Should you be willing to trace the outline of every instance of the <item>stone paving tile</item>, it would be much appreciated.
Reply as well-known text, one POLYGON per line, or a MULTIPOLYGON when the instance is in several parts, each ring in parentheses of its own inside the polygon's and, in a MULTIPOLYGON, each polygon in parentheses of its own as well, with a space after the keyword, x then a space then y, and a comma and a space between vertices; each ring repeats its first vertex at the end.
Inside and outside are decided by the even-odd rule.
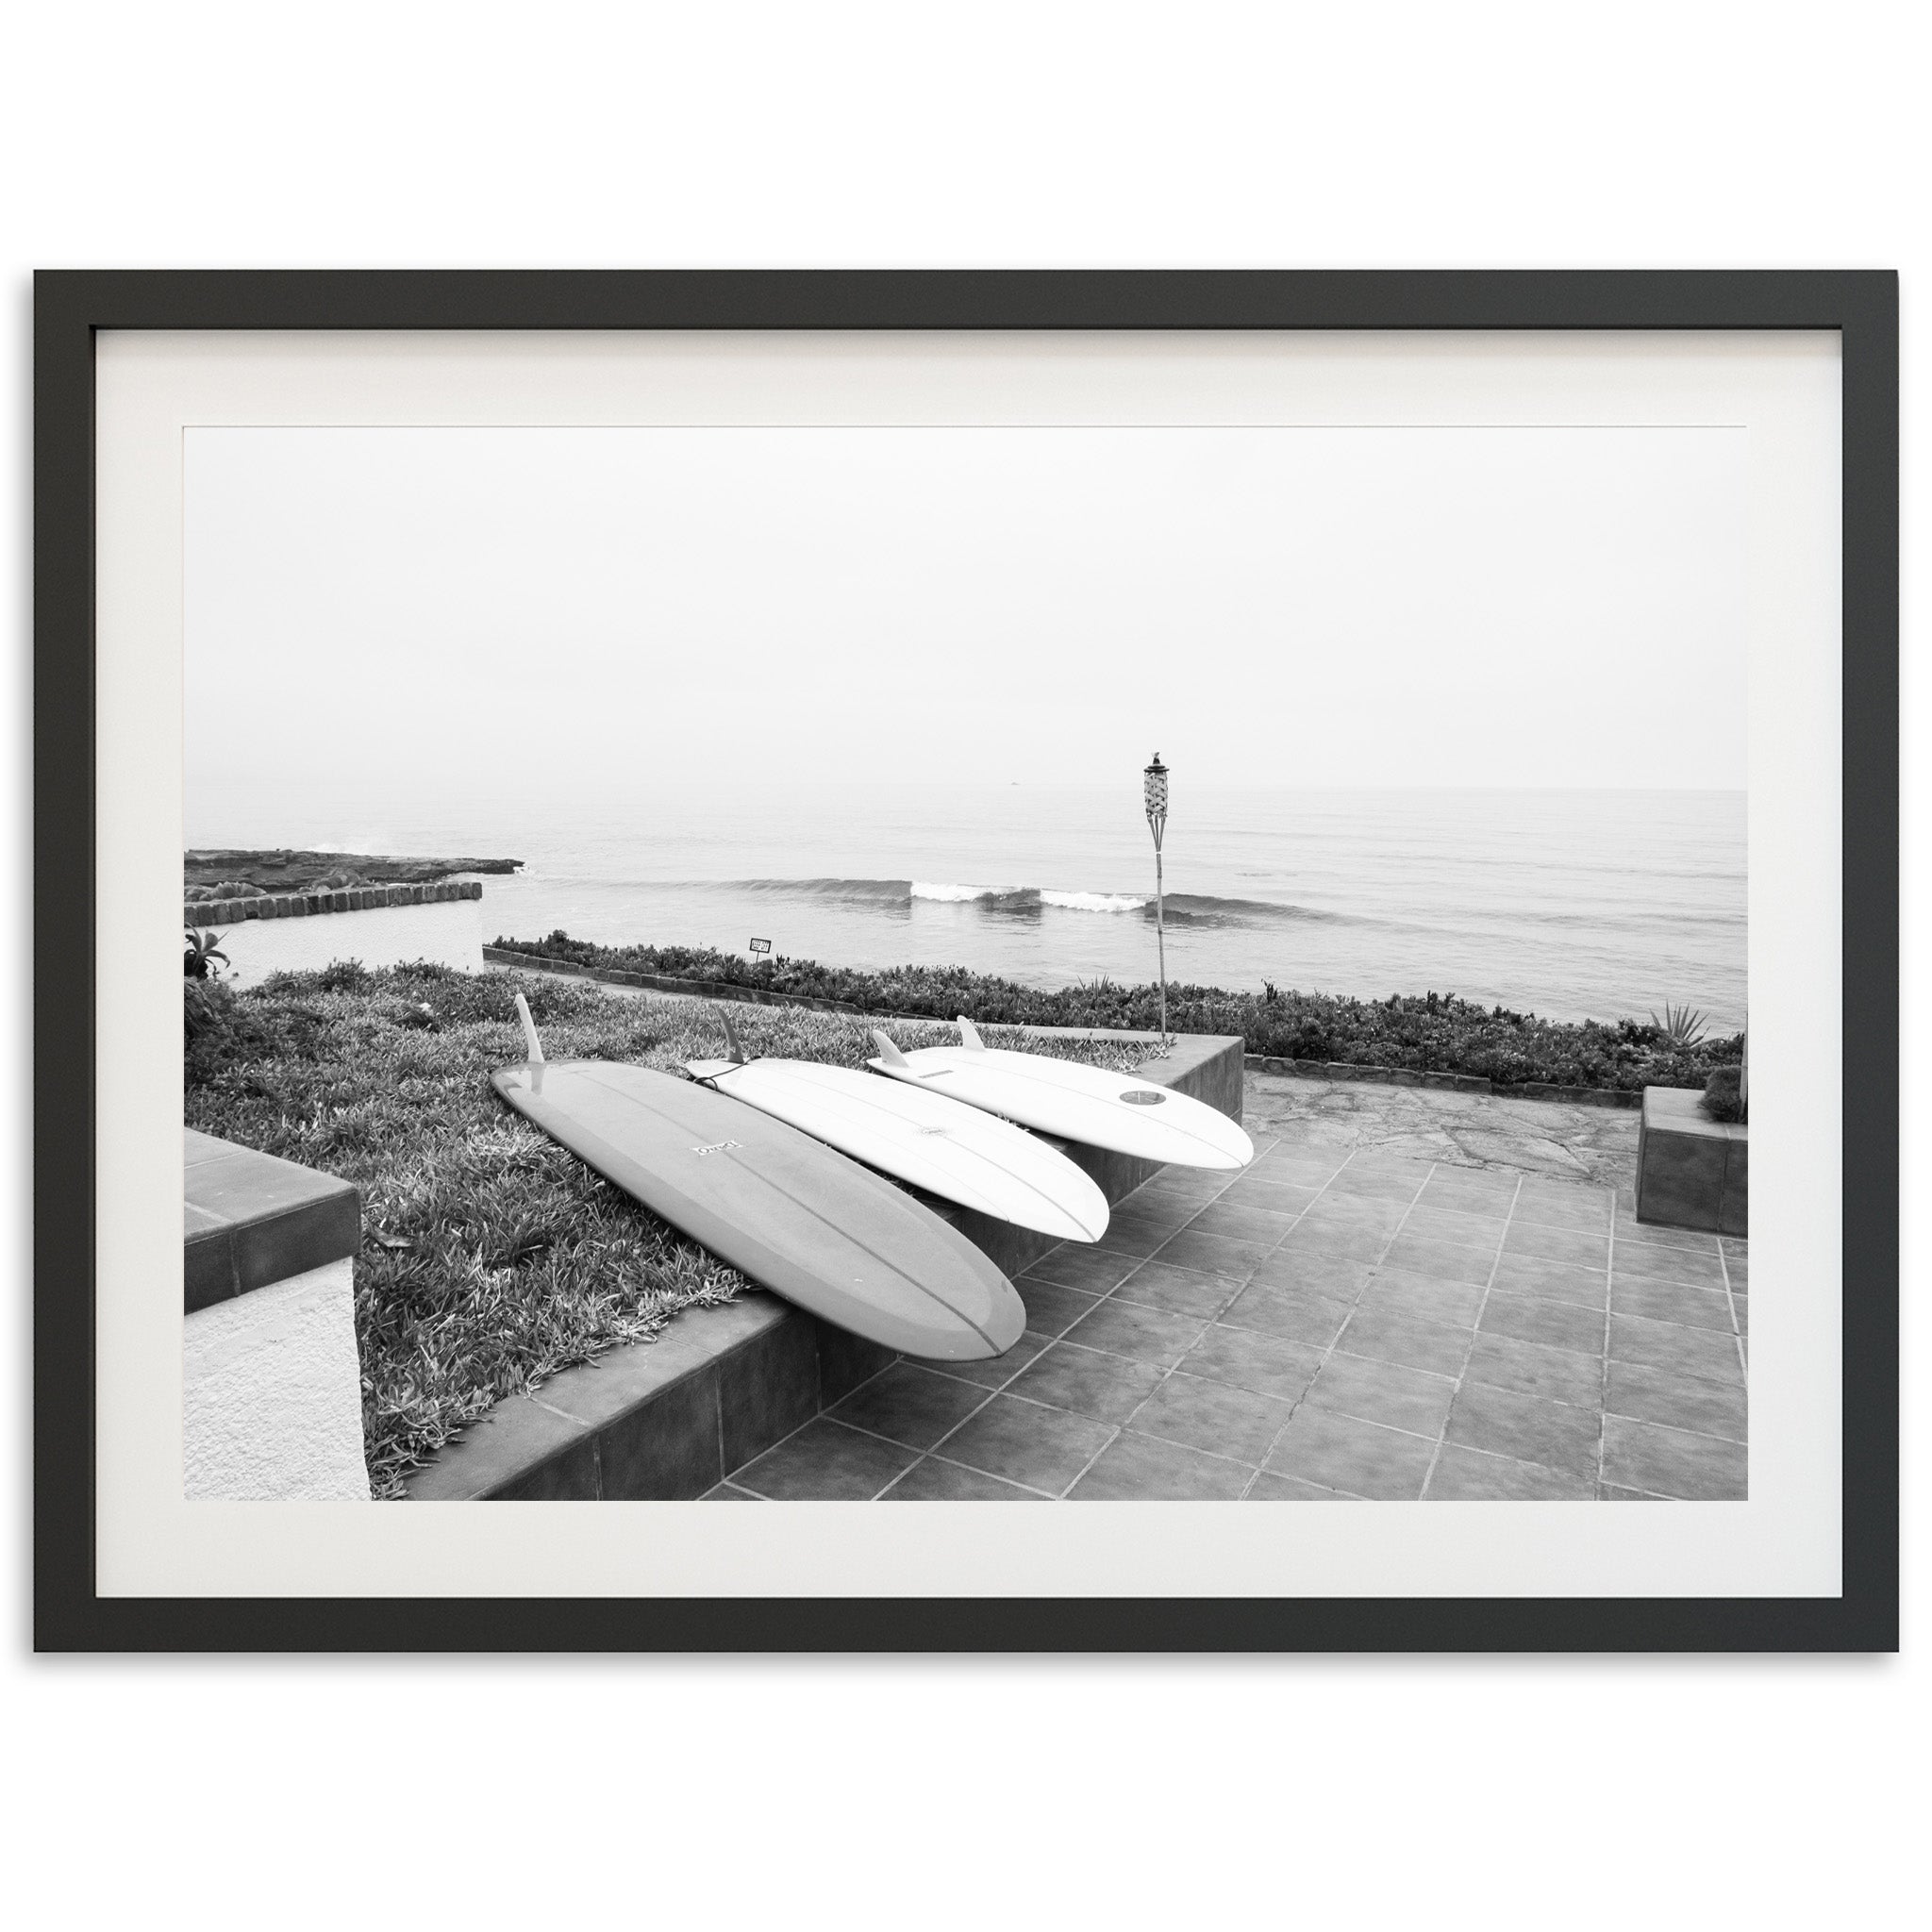
POLYGON ((1441 1435, 1457 1385, 1446 1377, 1338 1352, 1329 1355, 1305 1398, 1312 1406, 1432 1438, 1441 1435))
POLYGON ((1599 1501, 1665 1502, 1679 1500, 1607 1483, 1600 1482, 1597 1486, 1597 1496, 1599 1501))
POLYGON ((912 1463, 919 1452, 853 1430, 821 1416, 732 1475, 730 1481, 758 1496, 777 1501, 872 1499, 912 1463))
POLYGON ((1236 1204, 1224 1194, 1188 1224, 1189 1232, 1230 1238, 1272 1249, 1288 1233, 1299 1210, 1284 1211, 1236 1204))
POLYGON ((1220 1317, 1220 1324, 1239 1329, 1251 1329, 1292 1342, 1324 1349, 1334 1342, 1353 1311, 1353 1300, 1308 1291, 1277 1289, 1257 1283, 1244 1290, 1220 1317))
POLYGON ((1649 1245, 1673 1245, 1701 1249, 1717 1238, 1705 1231, 1676 1228, 1663 1224, 1638 1221, 1625 1199, 1620 1193, 1614 1223, 1615 1235, 1619 1243, 1634 1240, 1649 1245))
POLYGON ((1026 1310, 1026 1325, 1029 1330, 1049 1337, 1060 1334, 1100 1303, 1098 1297, 1022 1275, 1013 1282, 1026 1310))
POLYGON ((1743 1372, 1734 1338, 1713 1329, 1688 1327, 1635 1316, 1613 1314, 1609 1325, 1609 1353, 1612 1358, 1674 1370, 1681 1374, 1729 1383, 1742 1383, 1743 1372))
POLYGON ((1506 1250, 1498 1263, 1492 1285, 1494 1291, 1532 1298, 1557 1301, 1596 1309, 1600 1313, 1607 1305, 1609 1290, 1608 1270, 1586 1270, 1538 1257, 1513 1256, 1506 1250))
POLYGON ((1473 1340, 1473 1331, 1424 1320, 1405 1313, 1356 1310, 1343 1330, 1339 1345, 1349 1353, 1451 1377, 1459 1376, 1473 1340))
POLYGON ((1081 1344, 1165 1368, 1172 1368, 1201 1337, 1206 1321, 1120 1301, 1110 1296, 1079 1323, 1070 1338, 1081 1344))
POLYGON ((1326 1186, 1342 1164, 1343 1155, 1341 1151, 1331 1157, 1311 1151, 1292 1149, 1283 1144, 1259 1155, 1245 1173, 1260 1182, 1318 1190, 1326 1186))
POLYGON ((1444 1435, 1450 1442, 1556 1469, 1593 1483, 1597 1475, 1601 1420, 1593 1410, 1567 1406, 1487 1384, 1465 1381, 1457 1392, 1444 1435))
POLYGON ((1619 1277, 1641 1278, 1722 1291, 1725 1285, 1724 1262, 1715 1247, 1707 1251, 1680 1247, 1657 1247, 1619 1240, 1615 1249, 1614 1271, 1619 1277))
POLYGON ((1181 1445, 1129 1433, 1116 1437, 1070 1491, 1070 1501, 1142 1500, 1239 1500, 1253 1473, 1247 1467, 1181 1445))
POLYGON ((1567 1304, 1491 1291, 1478 1324, 1480 1331, 1511 1336, 1516 1339, 1601 1356, 1604 1345, 1604 1319, 1600 1310, 1567 1304))
POLYGON ((1689 1500, 1743 1500, 1747 1493, 1746 1452, 1743 1445, 1615 1415, 1606 1416, 1602 1474, 1605 1481, 1689 1500))
POLYGON ((1318 1198, 1318 1189, 1271 1180, 1250 1169, 1238 1177, 1213 1206, 1235 1206, 1292 1217, 1300 1214, 1318 1198))
POLYGON ((1196 1231, 1191 1224, 1158 1251, 1155 1258, 1170 1265, 1229 1276, 1238 1283, 1246 1281, 1271 1252, 1272 1243, 1241 1241, 1196 1231))
POLYGON ((1406 1314, 1456 1326, 1474 1327, 1486 1292, 1480 1284, 1441 1280, 1398 1269, 1383 1267, 1375 1269, 1360 1298, 1359 1305, 1366 1312, 1406 1314))
POLYGON ((1372 1272, 1372 1255, 1343 1257, 1284 1245, 1254 1271, 1251 1285, 1300 1293, 1314 1293, 1352 1303, 1366 1284, 1372 1272))
POLYGON ((1500 1245, 1507 1223, 1502 1210, 1491 1216, 1419 1205, 1411 1208, 1402 1224, 1403 1235, 1450 1242, 1459 1246, 1481 1248, 1493 1256, 1500 1245))
POLYGON ((998 1389, 1012 1380, 1040 1354, 1049 1345, 1051 1338, 1036 1333, 1027 1333, 1001 1357, 984 1360, 926 1364, 937 1372, 990 1389, 998 1389))
POLYGON ((1114 1432, 1110 1424, 1000 1393, 941 1443, 941 1458, 1056 1495, 1062 1493, 1114 1432))
POLYGON ((1291 1403, 1301 1399, 1322 1362, 1322 1349, 1256 1330, 1216 1324, 1210 1325, 1179 1365, 1183 1371, 1291 1403))
POLYGON ((1126 1256, 1138 1259, 1150 1256, 1171 1237, 1174 1229, 1166 1223, 1144 1217, 1127 1218, 1116 1209, 1110 1218, 1108 1225, 1096 1246, 1106 1252, 1126 1256))
POLYGON ((1268 1473, 1294 1477, 1371 1499, 1418 1500, 1435 1450, 1433 1441, 1349 1417, 1330 1413, 1304 1404, 1296 1411, 1265 1464, 1268 1473))
POLYGON ((1305 1242, 1318 1236, 1329 1239, 1362 1239, 1378 1232, 1386 1241, 1408 1212, 1408 1203, 1368 1196, 1343 1194, 1331 1190, 1323 1193, 1298 1219, 1293 1237, 1305 1242))
POLYGON ((1604 1269, 1609 1261, 1609 1238, 1607 1232, 1591 1232, 1574 1228, 1547 1226, 1528 1222, 1511 1221, 1502 1244, 1504 1255, 1558 1262, 1578 1269, 1604 1269))
POLYGON ((1565 1227, 1593 1232, 1609 1229, 1613 1198, 1604 1190, 1552 1181, 1533 1176, 1525 1179, 1516 1200, 1512 1220, 1556 1227, 1565 1227))
POLYGON ((1031 1501, 1047 1500, 1037 1492, 936 1457, 924 1457, 883 1492, 882 1501, 1031 1501))
POLYGON ((1292 1411, 1291 1404, 1178 1370, 1162 1381, 1126 1425, 1130 1432, 1161 1438, 1257 1467, 1292 1411))
POLYGON ((1232 1177, 1228 1174, 1169 1167, 1136 1191, 1132 1198, 1136 1203, 1164 1213, 1182 1209, 1190 1220, 1224 1191, 1232 1177))
POLYGON ((1125 1422, 1162 1380, 1163 1369, 1062 1341, 1044 1352, 1010 1385, 1013 1393, 1116 1425, 1125 1422))
POLYGON ((1517 1192, 1518 1177, 1514 1173, 1439 1166, 1425 1184, 1419 1198, 1419 1206, 1426 1208, 1452 1209, 1501 1219, 1506 1218, 1517 1192))
POLYGON ((1324 1199, 1334 1196, 1363 1198, 1405 1208, 1415 1198, 1426 1174, 1426 1170, 1407 1167, 1378 1169, 1352 1165, 1338 1173, 1324 1199))
POLYGON ((1424 1500, 1594 1500, 1594 1481, 1568 1473, 1446 1442, 1440 1452, 1424 1494, 1424 1500))
POLYGON ((1496 1259, 1495 1249, 1466 1246, 1410 1235, 1406 1226, 1390 1246, 1384 1258, 1387 1266, 1442 1280, 1478 1285, 1487 1284, 1496 1259))
POLYGON ((1661 1281, 1627 1279, 1619 1269, 1612 1276, 1610 1305, 1613 1315, 1641 1317, 1689 1327, 1730 1331, 1732 1327, 1731 1300, 1721 1289, 1697 1288, 1661 1281))
POLYGON ((1593 1410, 1600 1403, 1604 1365, 1601 1358, 1497 1334, 1478 1333, 1464 1373, 1464 1382, 1474 1381, 1593 1410))
POLYGON ((1251 1502, 1259 1501, 1345 1501, 1357 1499, 1341 1492, 1296 1478, 1273 1474, 1264 1470, 1257 1474, 1243 1500, 1251 1502))
POLYGON ((1092 1294, 1103 1294, 1117 1285, 1133 1269, 1133 1261, 1118 1253, 1069 1241, 1035 1261, 1026 1271, 1024 1279, 1046 1283, 1092 1294))
POLYGON ((1734 1296, 1734 1307, 1740 1334, 1748 1338, 1748 1299, 1742 1296, 1734 1296))
POLYGON ((741 1489, 728 1482, 722 1482, 707 1491, 698 1499, 705 1501, 722 1501, 730 1500, 761 1501, 768 1500, 741 1489))
POLYGON ((1743 1442, 1746 1439, 1747 1407, 1744 1387, 1699 1379, 1663 1368, 1612 1359, 1608 1364, 1605 1408, 1622 1416, 1743 1442))
POLYGON ((828 1411, 831 1419, 920 1450, 930 1448, 985 1399, 987 1391, 974 1385, 937 1374, 902 1360, 881 1372, 828 1411))
POLYGON ((1156 1259, 1138 1268, 1113 1291, 1116 1299, 1164 1308, 1172 1312, 1211 1319, 1223 1310, 1240 1291, 1241 1283, 1229 1277, 1176 1268, 1156 1259))

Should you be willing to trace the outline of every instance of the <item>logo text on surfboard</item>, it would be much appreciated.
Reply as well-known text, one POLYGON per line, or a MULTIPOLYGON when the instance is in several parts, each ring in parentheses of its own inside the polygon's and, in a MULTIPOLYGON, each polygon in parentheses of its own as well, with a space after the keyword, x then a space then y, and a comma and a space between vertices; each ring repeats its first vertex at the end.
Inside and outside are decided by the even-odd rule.
POLYGON ((719 1142, 694 1147, 691 1151, 698 1156, 702 1157, 733 1148, 741 1148, 744 1144, 732 1140, 727 1140, 719 1142))

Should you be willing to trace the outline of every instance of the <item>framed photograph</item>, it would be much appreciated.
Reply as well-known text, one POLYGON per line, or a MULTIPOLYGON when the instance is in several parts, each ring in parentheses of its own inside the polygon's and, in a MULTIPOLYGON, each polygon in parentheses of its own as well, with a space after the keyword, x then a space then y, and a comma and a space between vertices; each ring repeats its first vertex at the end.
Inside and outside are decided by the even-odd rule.
POLYGON ((52 273, 36 281, 36 1644, 44 1649, 1883 1650, 1897 1631, 1897 287, 1890 274, 344 274, 52 273))

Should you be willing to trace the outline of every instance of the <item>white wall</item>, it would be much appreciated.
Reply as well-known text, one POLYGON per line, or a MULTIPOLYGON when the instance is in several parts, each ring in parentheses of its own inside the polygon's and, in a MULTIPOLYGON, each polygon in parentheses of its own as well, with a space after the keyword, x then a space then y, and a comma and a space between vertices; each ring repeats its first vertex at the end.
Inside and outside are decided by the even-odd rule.
POLYGON ((339 960, 356 959, 372 968, 423 959, 475 973, 483 971, 480 899, 469 898, 431 904, 389 906, 361 910, 244 922, 212 928, 231 964, 222 974, 227 983, 245 988, 277 971, 313 971, 339 960))
POLYGON ((184 1344, 184 1491, 190 1500, 369 1500, 360 1408, 359 1366, 353 1322, 353 1258, 344 1257, 186 1316, 184 1344))

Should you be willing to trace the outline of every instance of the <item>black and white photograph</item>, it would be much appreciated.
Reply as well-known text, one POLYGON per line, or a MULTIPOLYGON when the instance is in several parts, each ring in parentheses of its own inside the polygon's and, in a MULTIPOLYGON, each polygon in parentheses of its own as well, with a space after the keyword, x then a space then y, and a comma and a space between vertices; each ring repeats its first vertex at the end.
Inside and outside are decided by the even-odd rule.
POLYGON ((192 1501, 537 1502, 1742 1503, 1750 1497, 1749 439, 1724 423, 192 426, 182 438, 183 1492, 192 1501))

